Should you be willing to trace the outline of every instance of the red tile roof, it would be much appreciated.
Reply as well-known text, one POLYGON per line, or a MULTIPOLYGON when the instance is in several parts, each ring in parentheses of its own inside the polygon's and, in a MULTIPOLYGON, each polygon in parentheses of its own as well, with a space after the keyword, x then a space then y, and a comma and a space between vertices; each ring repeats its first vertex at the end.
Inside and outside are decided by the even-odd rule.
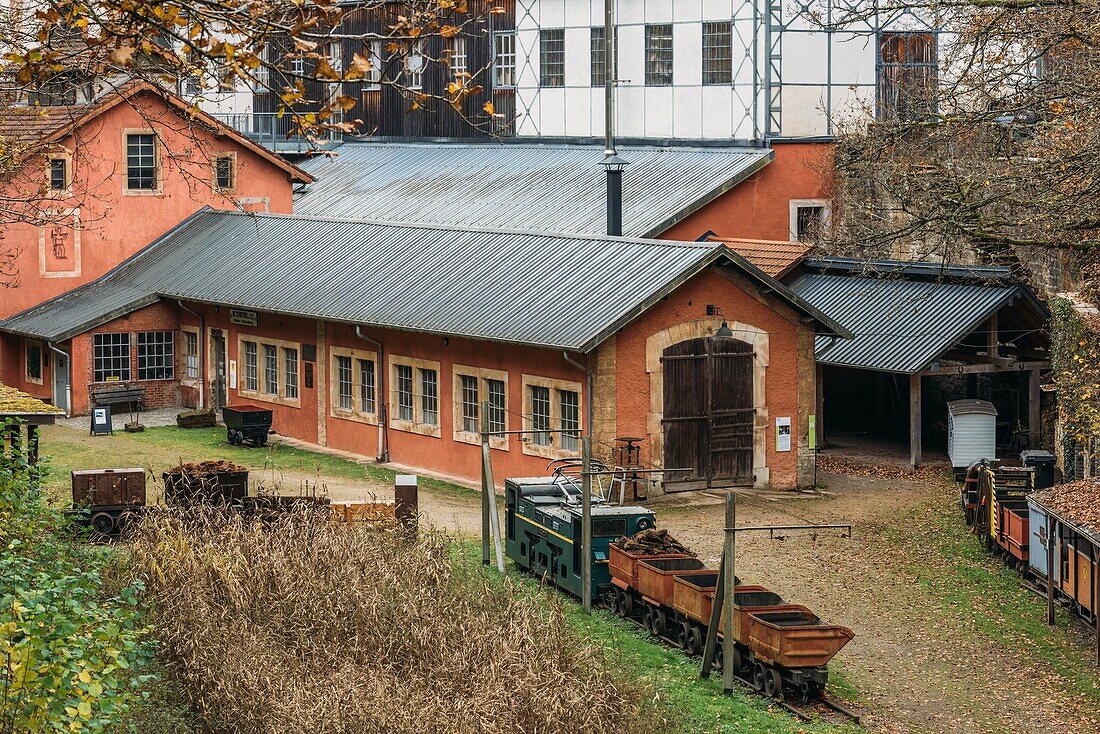
POLYGON ((799 242, 716 237, 712 236, 709 241, 722 242, 772 277, 779 278, 787 273, 813 251, 813 245, 799 242))

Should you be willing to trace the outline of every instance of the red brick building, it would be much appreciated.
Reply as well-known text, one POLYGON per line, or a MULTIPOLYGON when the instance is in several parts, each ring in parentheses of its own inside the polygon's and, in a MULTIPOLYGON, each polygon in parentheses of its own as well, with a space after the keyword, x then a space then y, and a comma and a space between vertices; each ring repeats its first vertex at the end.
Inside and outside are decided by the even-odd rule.
MULTIPOLYGON (((87 104, 50 106, 8 106, 0 115, 0 136, 21 163, 2 185, 9 204, 12 223, 5 225, 0 251, 3 263, 0 317, 7 317, 100 277, 196 211, 207 206, 221 209, 290 213, 294 185, 312 181, 308 174, 181 100, 148 83, 134 82, 87 104)), ((73 369, 78 401, 68 404, 68 353, 45 342, 31 340, 24 344, 0 346, 5 381, 80 413, 87 408, 85 384, 94 380, 90 372, 73 369), (49 368, 52 360, 60 360, 59 370, 49 368), (64 382, 51 383, 50 373, 64 382)), ((164 401, 179 401, 177 384, 167 380, 158 388, 149 380, 149 393, 164 401)), ((87 346, 78 341, 71 356, 83 366, 87 346)), ((179 328, 177 317, 166 328, 179 328)))
MULTIPOLYGON (((806 436, 815 401, 814 335, 848 336, 847 332, 755 266, 720 244, 528 233, 202 211, 99 280, 0 323, 6 353, 33 339, 71 353, 75 371, 89 372, 87 385, 73 377, 72 405, 80 413, 87 405, 87 388, 111 376, 145 386, 149 405, 171 404, 176 389, 185 403, 247 403, 272 407, 276 432, 308 441, 470 479, 480 476, 479 430, 484 417, 490 431, 527 430, 530 434, 493 437, 494 462, 501 476, 543 473, 549 460, 576 454, 581 432, 591 432, 597 455, 607 458, 617 436, 641 437, 643 463, 668 470, 667 488, 696 486, 707 481, 788 488, 809 484, 812 464, 806 436)), ((18 368, 5 361, 2 381, 18 386, 18 368)))

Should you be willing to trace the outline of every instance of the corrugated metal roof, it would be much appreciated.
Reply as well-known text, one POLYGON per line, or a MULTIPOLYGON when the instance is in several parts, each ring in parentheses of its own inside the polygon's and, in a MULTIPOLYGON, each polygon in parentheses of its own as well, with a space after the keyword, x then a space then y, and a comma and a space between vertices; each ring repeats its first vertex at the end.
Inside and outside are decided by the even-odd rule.
POLYGON ((1014 297, 1020 294, 1020 286, 990 286, 809 274, 800 277, 790 285, 795 293, 852 332, 853 339, 843 341, 817 336, 815 347, 816 360, 822 364, 911 374, 922 370, 1014 297))
POLYGON ((99 280, 1 322, 0 329, 59 342, 142 306, 159 296, 373 326, 587 351, 701 269, 723 259, 829 330, 834 324, 778 283, 720 244, 463 229, 203 210, 99 280))
MULTIPOLYGON (((438 224, 457 227, 475 227, 597 234, 606 233, 606 176, 599 164, 604 154, 601 146, 558 144, 440 143, 374 143, 344 143, 332 157, 320 156, 301 166, 317 179, 295 202, 295 213, 319 216, 438 224)), ((623 177, 623 231, 626 236, 655 237, 767 164, 773 157, 771 150, 754 148, 625 147, 618 154, 631 162, 623 177)))

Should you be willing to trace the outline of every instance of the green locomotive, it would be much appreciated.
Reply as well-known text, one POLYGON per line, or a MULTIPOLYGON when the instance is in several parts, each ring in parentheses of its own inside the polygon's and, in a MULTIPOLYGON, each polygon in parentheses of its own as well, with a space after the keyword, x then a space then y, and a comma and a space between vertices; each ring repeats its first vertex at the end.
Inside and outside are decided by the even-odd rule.
MULTIPOLYGON (((575 483, 564 477, 507 478, 505 488, 506 510, 506 555, 519 566, 577 597, 582 598, 581 527, 581 495, 575 483)), ((591 593, 593 600, 612 588, 608 565, 610 543, 619 537, 632 535, 655 526, 654 514, 646 508, 630 506, 611 506, 595 500, 591 508, 593 557, 591 593)))

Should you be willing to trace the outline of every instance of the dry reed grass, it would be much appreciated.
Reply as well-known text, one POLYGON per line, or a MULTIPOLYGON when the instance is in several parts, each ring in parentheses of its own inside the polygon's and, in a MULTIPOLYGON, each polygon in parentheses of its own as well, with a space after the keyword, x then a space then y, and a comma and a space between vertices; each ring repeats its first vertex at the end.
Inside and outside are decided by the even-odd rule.
POLYGON ((334 524, 299 511, 264 527, 221 512, 193 509, 187 514, 165 510, 144 523, 132 546, 137 571, 146 583, 166 663, 211 731, 248 733, 365 732, 451 733, 656 732, 666 728, 643 685, 608 669, 600 654, 569 629, 559 602, 455 560, 455 548, 442 536, 430 532, 411 542, 396 533, 334 524))

